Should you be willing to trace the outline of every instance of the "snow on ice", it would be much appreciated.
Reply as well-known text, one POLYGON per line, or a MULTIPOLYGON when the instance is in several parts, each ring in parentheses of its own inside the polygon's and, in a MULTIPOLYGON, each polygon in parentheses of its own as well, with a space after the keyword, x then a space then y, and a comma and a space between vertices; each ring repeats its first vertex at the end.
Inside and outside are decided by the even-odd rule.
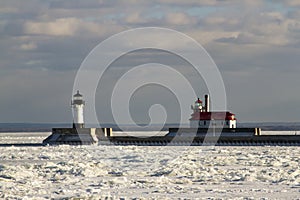
MULTIPOLYGON (((76 146, 60 145, 62 146, 28 147, 0 147, 0 199, 43 199, 47 198, 86 199, 224 199, 295 199, 300 197, 300 171, 299 162, 300 156, 299 147, 248 147, 224 147, 207 147, 195 146, 189 147, 177 146, 76 146)), ((25 137, 19 134, 1 134, 1 143, 7 143, 23 141, 25 137)), ((26 136, 27 140, 41 141, 48 133, 26 136)))

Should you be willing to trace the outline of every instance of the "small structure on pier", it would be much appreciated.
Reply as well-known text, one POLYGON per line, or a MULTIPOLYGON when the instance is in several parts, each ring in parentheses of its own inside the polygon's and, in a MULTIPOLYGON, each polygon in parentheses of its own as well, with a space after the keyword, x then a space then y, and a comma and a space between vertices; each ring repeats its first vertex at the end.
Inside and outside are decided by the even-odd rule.
POLYGON ((82 93, 81 95, 78 90, 77 92, 73 97, 72 102, 71 100, 71 105, 73 109, 73 128, 52 128, 52 134, 43 141, 43 144, 47 145, 48 144, 52 145, 61 144, 72 144, 76 145, 85 144, 98 144, 99 141, 106 141, 108 137, 112 134, 112 128, 85 128, 84 117, 84 108, 85 102, 82 93))
POLYGON ((196 127, 203 128, 226 128, 235 129, 236 127, 236 119, 235 114, 232 113, 228 111, 211 111, 210 108, 210 104, 209 95, 205 95, 205 105, 203 105, 201 100, 198 98, 195 102, 195 104, 191 106, 193 112, 190 119, 190 127, 193 128, 198 128, 196 127))

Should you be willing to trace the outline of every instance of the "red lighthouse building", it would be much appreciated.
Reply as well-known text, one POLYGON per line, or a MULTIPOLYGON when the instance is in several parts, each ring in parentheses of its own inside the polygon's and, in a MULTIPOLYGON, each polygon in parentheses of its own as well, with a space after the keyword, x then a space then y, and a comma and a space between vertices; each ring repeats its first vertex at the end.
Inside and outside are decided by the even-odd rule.
POLYGON ((209 99, 209 95, 205 95, 205 105, 203 105, 201 100, 198 98, 195 102, 191 107, 193 111, 193 112, 190 119, 190 127, 209 128, 209 127, 222 128, 236 128, 236 118, 234 114, 230 112, 226 111, 216 112, 211 112, 210 110, 209 99))

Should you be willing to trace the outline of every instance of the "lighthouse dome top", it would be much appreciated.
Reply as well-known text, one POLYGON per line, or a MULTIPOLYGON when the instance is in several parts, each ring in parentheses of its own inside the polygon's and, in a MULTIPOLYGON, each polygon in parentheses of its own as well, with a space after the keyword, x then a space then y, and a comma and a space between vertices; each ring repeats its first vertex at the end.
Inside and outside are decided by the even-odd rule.
POLYGON ((82 96, 79 92, 79 90, 77 90, 77 93, 73 96, 76 97, 82 97, 82 96))
POLYGON ((73 96, 73 100, 72 105, 75 104, 79 105, 84 104, 83 97, 84 96, 80 94, 78 90, 77 93, 73 96))
POLYGON ((201 103, 203 102, 199 99, 201 98, 196 98, 198 99, 194 102, 197 103, 201 103))

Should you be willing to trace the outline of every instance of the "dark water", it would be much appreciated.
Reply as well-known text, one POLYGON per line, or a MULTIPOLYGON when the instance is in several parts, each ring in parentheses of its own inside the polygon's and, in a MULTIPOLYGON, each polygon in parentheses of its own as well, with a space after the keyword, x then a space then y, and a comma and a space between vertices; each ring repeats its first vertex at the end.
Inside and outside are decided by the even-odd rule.
POLYGON ((260 123, 238 123, 237 126, 240 127, 258 127, 265 131, 269 130, 276 131, 291 131, 300 130, 300 122, 262 122, 260 123))
MULTIPOLYGON (((59 124, 51 123, 42 123, 44 124, 38 123, 0 123, 0 132, 50 132, 52 128, 56 127, 57 128, 63 128, 72 127, 72 124, 63 123, 59 124)), ((280 131, 280 130, 291 131, 300 130, 300 122, 267 122, 255 123, 238 123, 237 127, 259 127, 263 130, 267 130, 280 131)), ((145 125, 141 125, 139 129, 134 126, 126 125, 121 129, 124 131, 155 131, 161 129, 161 125, 153 125, 149 127, 145 128, 145 125)), ((101 127, 112 127, 114 131, 119 131, 120 129, 117 125, 113 124, 102 124, 101 127)), ((172 127, 178 127, 178 124, 166 124, 163 129, 165 131, 172 127)), ((100 127, 99 125, 86 125, 86 127, 100 127)), ((183 127, 188 127, 188 124, 184 124, 183 127)))
POLYGON ((36 123, 0 123, 0 132, 46 132, 51 131, 52 127, 68 127, 71 125, 67 124, 50 124, 44 123, 46 124, 36 123))

